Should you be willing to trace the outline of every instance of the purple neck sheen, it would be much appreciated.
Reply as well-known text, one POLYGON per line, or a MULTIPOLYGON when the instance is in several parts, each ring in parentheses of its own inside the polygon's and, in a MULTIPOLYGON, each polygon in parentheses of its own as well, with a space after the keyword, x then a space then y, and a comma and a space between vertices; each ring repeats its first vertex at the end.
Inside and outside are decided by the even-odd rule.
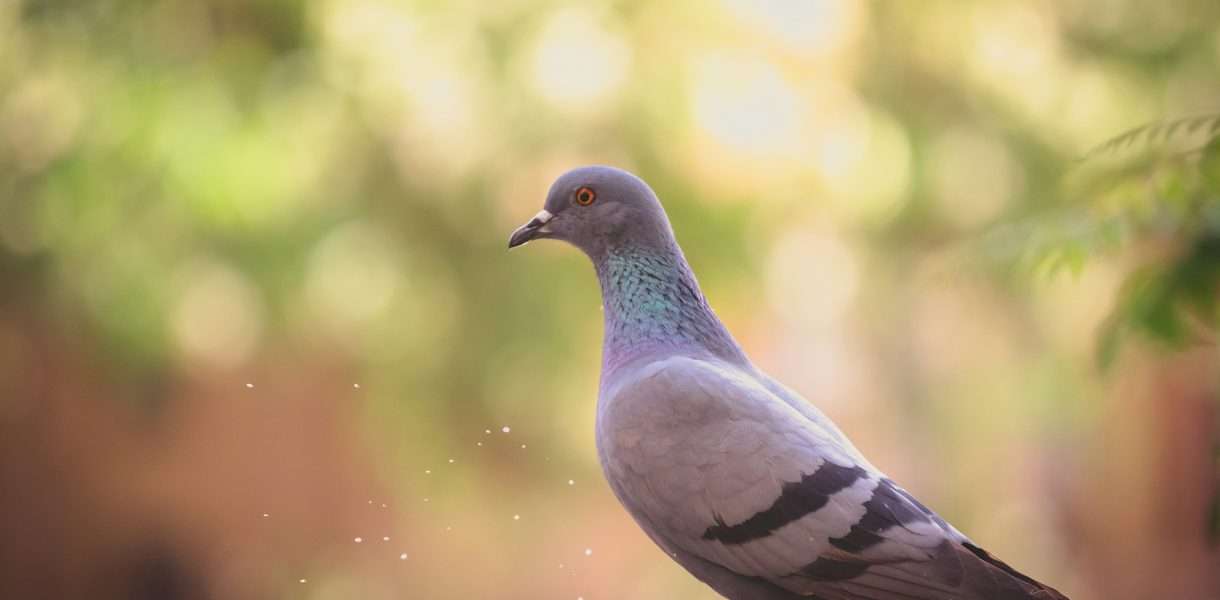
POLYGON ((631 246, 610 249, 593 259, 602 291, 605 326, 603 352, 603 377, 625 363, 646 355, 677 354, 721 359, 736 364, 748 364, 744 353, 711 309, 680 249, 671 241, 662 248, 631 246))

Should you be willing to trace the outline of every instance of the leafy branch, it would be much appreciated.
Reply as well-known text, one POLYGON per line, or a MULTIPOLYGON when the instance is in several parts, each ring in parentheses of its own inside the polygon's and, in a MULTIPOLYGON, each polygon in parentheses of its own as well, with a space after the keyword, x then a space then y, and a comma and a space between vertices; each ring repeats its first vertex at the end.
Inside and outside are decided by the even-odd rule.
POLYGON ((1215 331, 1220 320, 1220 113, 1143 125, 1112 138, 1084 155, 1065 175, 1059 187, 1059 200, 1052 210, 995 229, 985 237, 984 247, 1004 261, 1040 275, 1052 276, 1064 270, 1078 273, 1090 258, 1130 251, 1143 263, 1126 277, 1113 311, 1098 334, 1097 360, 1104 369, 1114 363, 1122 342, 1133 334, 1176 349, 1195 344, 1216 344, 1215 331))

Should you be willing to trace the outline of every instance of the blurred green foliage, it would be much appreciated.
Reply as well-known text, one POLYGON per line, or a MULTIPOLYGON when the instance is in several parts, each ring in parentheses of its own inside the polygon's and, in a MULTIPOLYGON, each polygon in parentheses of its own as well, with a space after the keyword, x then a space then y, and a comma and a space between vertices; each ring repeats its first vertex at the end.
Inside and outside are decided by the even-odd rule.
MULTIPOLYGON (((1112 311, 1097 333, 1097 361, 1104 370, 1115 364, 1123 341, 1133 334, 1176 351, 1193 345, 1215 348, 1217 327, 1220 323, 1220 115, 1208 114, 1142 125, 1119 135, 1093 149, 1068 171, 1063 181, 1057 206, 1025 220, 1020 227, 1009 224, 985 238, 992 252, 1011 257, 1014 244, 1019 250, 1017 264, 1050 277, 1065 269, 1078 274, 1091 258, 1143 251, 1118 291, 1112 311)), ((1215 483, 1205 525, 1212 546, 1220 539, 1220 485, 1215 483)), ((1212 458, 1220 468, 1220 452, 1212 458)))
MULTIPOLYGON (((1151 539, 1140 553, 1101 563, 1114 522, 1136 538, 1160 499, 1154 456, 1185 463, 1136 426, 1150 421, 1109 386, 1125 373, 1096 373, 1133 337, 1214 348, 1220 266, 1220 117, 1220 5, 1212 0, 1042 2, 999 1, 617 2, 362 0, 0 0, 0 391, 23 389, 46 357, 75 356, 110 379, 107 397, 156 424, 201 402, 199 390, 272 397, 260 378, 287 371, 299 396, 321 395, 336 378, 359 395, 324 399, 356 416, 351 436, 369 450, 371 466, 401 498, 433 500, 402 512, 437 568, 400 585, 418 597, 489 597, 535 598, 559 585, 574 597, 596 585, 609 597, 696 597, 703 589, 657 558, 600 486, 591 434, 601 330, 598 291, 585 259, 570 249, 541 243, 507 254, 506 234, 537 210, 553 177, 579 163, 610 163, 636 171, 656 189, 713 305, 759 364, 815 401, 880 465, 1003 558, 1081 590, 1106 589, 1080 573, 1133 573, 1176 557, 1151 539), (581 576, 554 582, 554 567, 591 538, 608 540, 581 576), (943 257, 962 248, 991 260, 977 273, 943 257), (484 578, 455 567, 472 557, 488 564, 484 578), (509 423, 512 443, 477 445, 509 423), (544 533, 522 536, 512 510, 544 533), (1165 120, 1089 148, 1136 123, 1165 120)), ((222 449, 233 423, 254 418, 241 410, 202 438, 222 449)), ((22 423, 19 401, 0 398, 0 423, 22 423)), ((318 552, 336 582, 363 581, 318 552)), ((261 437, 286 437, 281 421, 267 419, 261 437)), ((86 380, 81 366, 42 379, 86 380)), ((208 481, 203 496, 233 488, 208 481)), ((297 590, 296 572, 274 582, 297 590)))
POLYGON ((1142 248, 1148 256, 1133 267, 1117 296, 1114 310, 1099 332, 1098 361, 1104 368, 1114 363, 1121 342, 1131 331, 1176 349, 1200 343, 1214 346, 1220 299, 1220 115, 1204 115, 1139 126, 1096 147, 1065 172, 1056 204, 1020 221, 1019 225, 1005 224, 984 238, 992 253, 1014 258, 1023 269, 1052 277, 1064 269, 1078 274, 1091 257, 1122 255, 1142 248))

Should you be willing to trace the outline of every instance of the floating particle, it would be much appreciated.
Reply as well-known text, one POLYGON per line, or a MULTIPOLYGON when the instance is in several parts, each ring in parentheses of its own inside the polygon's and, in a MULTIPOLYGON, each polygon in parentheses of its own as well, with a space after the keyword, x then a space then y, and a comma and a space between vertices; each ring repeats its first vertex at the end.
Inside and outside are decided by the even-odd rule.
POLYGON ((385 508, 387 508, 387 504, 385 503, 381 503, 380 507, 384 509, 385 508))
POLYGON ((503 426, 500 430, 504 433, 510 433, 511 431, 511 427, 507 426, 503 426))
POLYGON ((360 389, 360 387, 361 387, 359 383, 353 383, 353 388, 356 389, 360 389))
POLYGON ((246 382, 245 387, 249 389, 254 387, 254 384, 252 383, 247 383, 246 382))
POLYGON ((526 444, 522 444, 521 447, 523 449, 525 449, 527 447, 526 444))
POLYGON ((359 543, 358 544, 363 542, 363 538, 361 537, 355 537, 354 540, 355 543, 359 543))
POLYGON ((489 434, 488 435, 492 433, 490 429, 485 429, 485 434, 489 434))
POLYGON ((299 580, 299 583, 303 584, 307 582, 308 581, 304 578, 303 578, 299 580))
POLYGON ((455 459, 451 458, 449 458, 448 461, 448 463, 453 464, 455 461, 455 459))
POLYGON ((426 469, 425 472, 425 474, 429 475, 431 474, 431 470, 430 469, 426 469))
POLYGON ((584 552, 585 555, 587 556, 591 556, 593 552, 591 548, 586 548, 584 552))
POLYGON ((513 514, 513 520, 520 520, 520 516, 519 514, 515 514, 514 516, 513 514))
POLYGON ((270 516, 269 513, 262 513, 262 517, 264 518, 268 518, 270 516))
POLYGON ((426 497, 422 500, 426 503, 429 502, 429 498, 426 498, 426 497))
POLYGON ((399 559, 404 561, 408 559, 408 554, 404 552, 399 555, 399 559))
POLYGON ((481 441, 480 442, 476 442, 476 445, 480 447, 483 445, 481 441))
POLYGON ((569 479, 568 481, 568 485, 570 486, 574 486, 575 482, 573 479, 569 479))
POLYGON ((388 536, 383 536, 382 539, 386 542, 390 541, 390 537, 388 536))

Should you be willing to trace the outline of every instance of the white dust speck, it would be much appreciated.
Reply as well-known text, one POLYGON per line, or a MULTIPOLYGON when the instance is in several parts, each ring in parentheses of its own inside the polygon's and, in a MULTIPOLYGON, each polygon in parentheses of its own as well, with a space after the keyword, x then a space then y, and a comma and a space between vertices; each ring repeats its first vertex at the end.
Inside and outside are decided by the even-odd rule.
POLYGON ((382 539, 386 542, 390 541, 390 537, 388 536, 383 536, 382 539))
POLYGON ((356 389, 360 389, 360 387, 361 387, 359 383, 353 383, 353 388, 356 389))
POLYGON ((481 441, 480 442, 476 442, 476 446, 482 447, 481 446, 483 445, 481 441))
POLYGON ((511 427, 507 426, 503 426, 500 430, 504 433, 510 433, 511 431, 511 427))
POLYGON ((586 548, 584 552, 585 556, 591 556, 593 552, 591 548, 586 548))
POLYGON ((429 498, 426 498, 426 497, 422 500, 426 503, 429 502, 429 498))
POLYGON ((380 507, 384 509, 385 508, 387 508, 387 504, 385 503, 381 503, 380 507))
POLYGON ((574 486, 575 482, 573 479, 569 479, 568 481, 568 485, 570 486, 574 486))
POLYGON ((447 532, 452 530, 452 527, 450 526, 446 526, 446 530, 447 532))
POLYGON ((492 433, 490 429, 485 429, 485 434, 489 434, 488 435, 492 433))
POLYGON ((264 518, 268 518, 270 516, 269 513, 262 513, 262 517, 264 518))
POLYGON ((431 474, 431 470, 430 469, 426 469, 425 472, 426 475, 430 475, 431 474))
POLYGON ((521 447, 523 449, 525 449, 527 447, 526 444, 522 444, 521 447))
POLYGON ((361 537, 355 537, 354 540, 355 543, 361 543, 363 542, 363 538, 361 537))
POLYGON ((370 499, 366 502, 370 505, 372 505, 374 500, 370 499))
POLYGON ((408 558, 408 554, 404 552, 399 555, 399 559, 402 560, 407 560, 408 558))
POLYGON ((565 568, 563 563, 559 563, 558 567, 561 569, 565 568))
POLYGON ((303 584, 307 582, 308 581, 304 578, 303 578, 299 580, 299 583, 303 584))
POLYGON ((245 387, 249 389, 254 387, 254 384, 252 383, 247 383, 246 382, 245 387))
POLYGON ((514 516, 513 514, 513 520, 520 520, 520 516, 519 514, 515 514, 514 516))
POLYGON ((448 463, 453 464, 455 461, 455 459, 451 458, 449 458, 448 461, 448 463))

